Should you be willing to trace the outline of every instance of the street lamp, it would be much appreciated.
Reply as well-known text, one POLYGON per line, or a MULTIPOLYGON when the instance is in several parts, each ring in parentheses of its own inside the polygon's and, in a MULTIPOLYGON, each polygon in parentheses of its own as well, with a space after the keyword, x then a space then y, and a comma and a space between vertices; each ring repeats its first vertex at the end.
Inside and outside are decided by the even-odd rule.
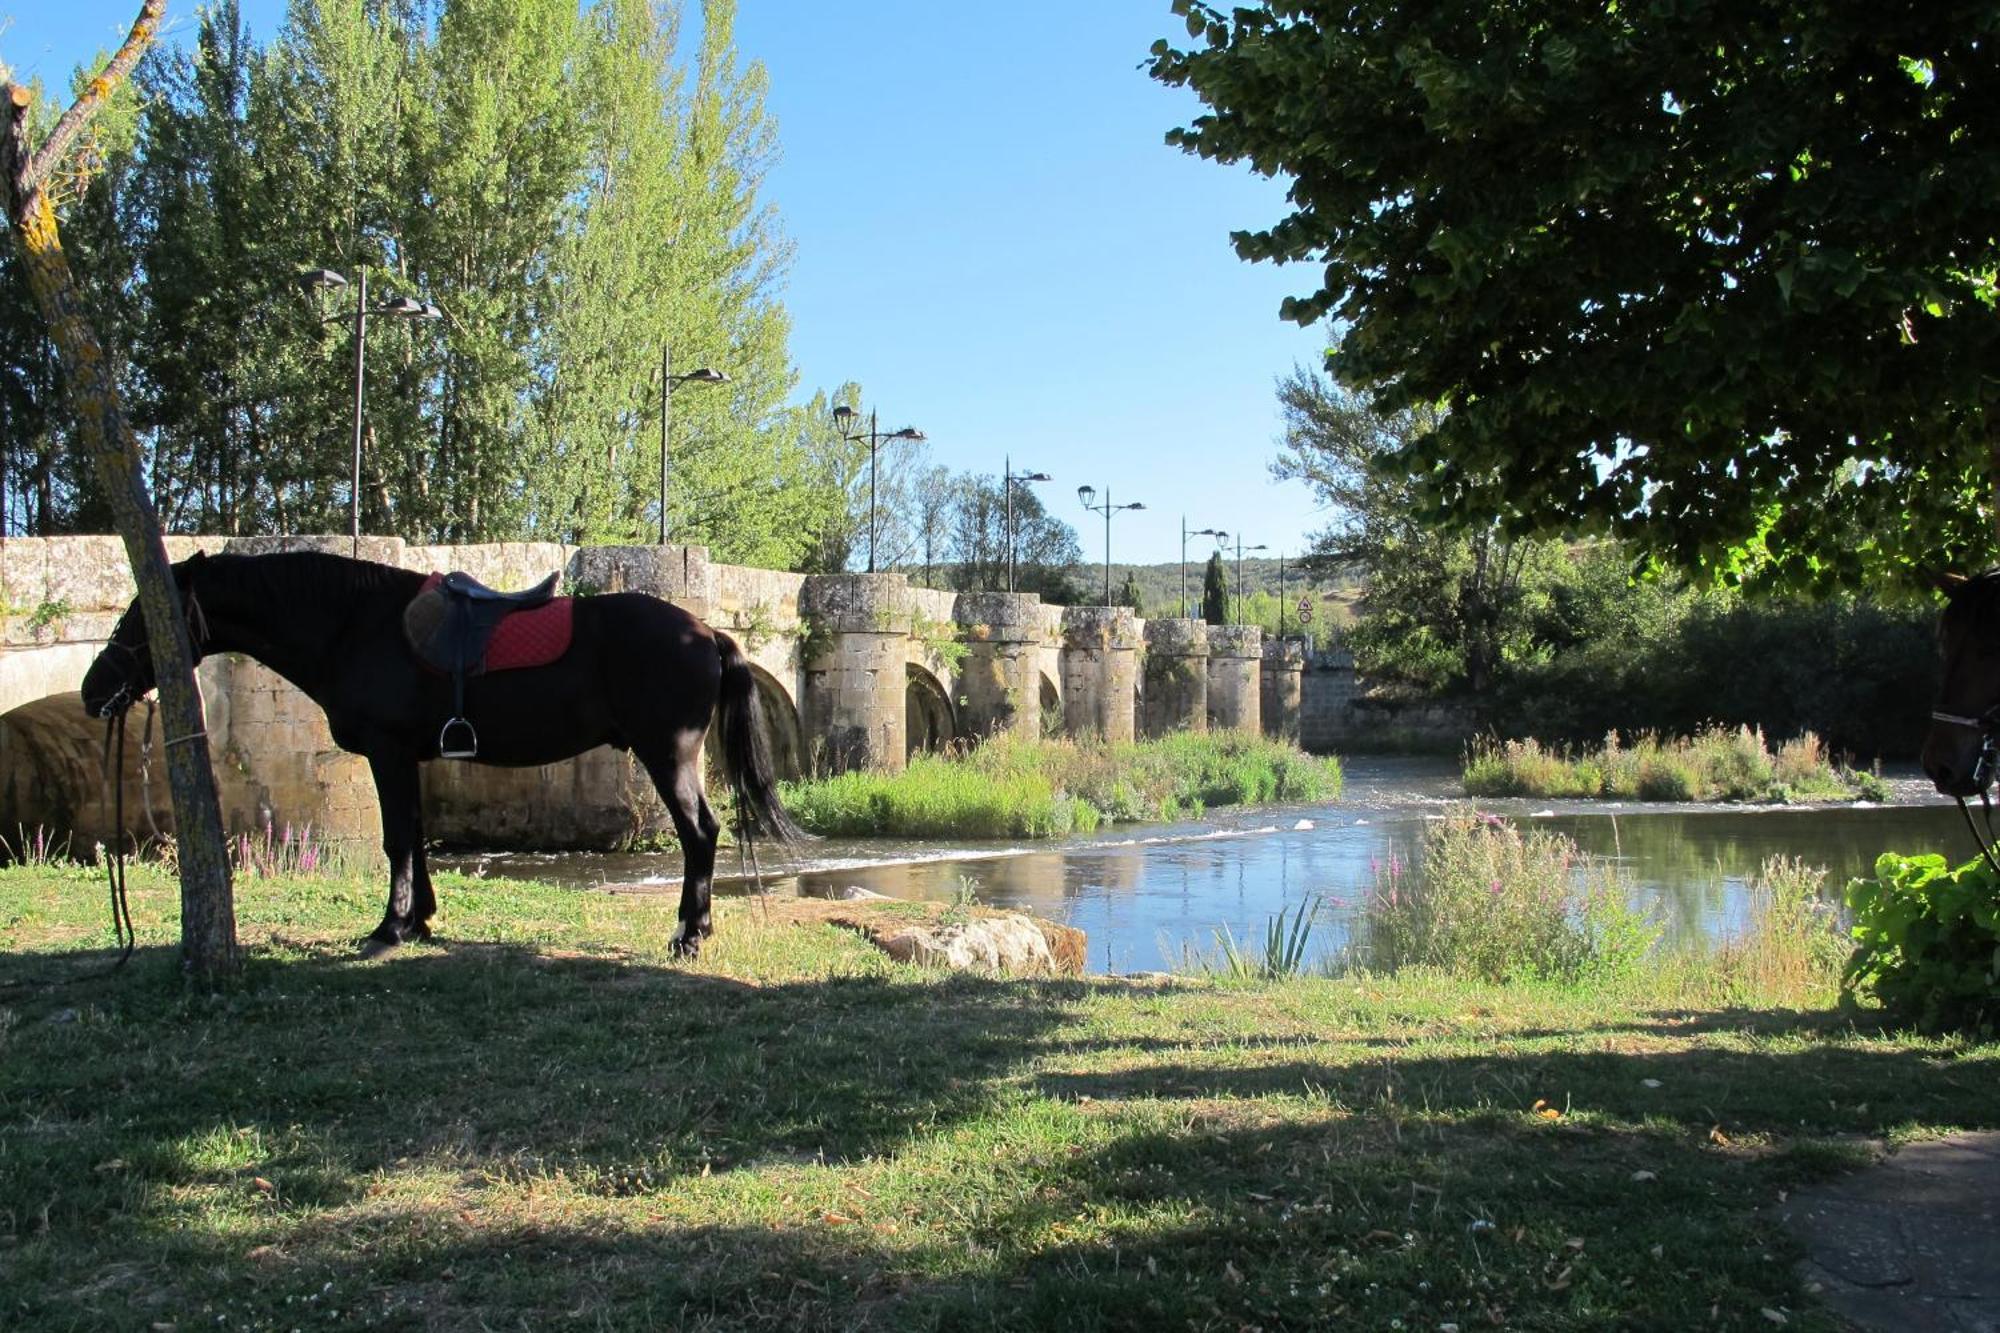
MULTIPOLYGON (((364 430, 366 321, 370 314, 396 318, 432 321, 442 318, 444 312, 436 305, 406 296, 396 297, 371 310, 368 305, 368 272, 365 265, 358 268, 358 293, 353 315, 354 327, 353 449, 350 500, 351 553, 358 557, 360 529, 359 505, 364 430)), ((297 279, 303 287, 320 293, 349 286, 346 276, 327 268, 315 268, 302 272, 297 279)), ((343 314, 324 317, 322 323, 347 318, 343 314)))
POLYGON ((1084 507, 1089 511, 1103 513, 1105 520, 1105 559, 1104 606, 1111 607, 1111 547, 1110 542, 1111 518, 1114 513, 1125 510, 1143 510, 1147 507, 1141 502, 1118 505, 1112 503, 1110 489, 1106 487, 1104 503, 1100 504, 1093 503, 1097 494, 1093 487, 1086 485, 1078 488, 1077 494, 1084 507))
POLYGON ((1032 483, 1045 482, 1052 479, 1049 474, 1033 471, 1017 474, 1011 472, 1011 457, 1003 458, 1003 489, 1005 497, 1005 528, 1007 548, 1007 592, 1015 592, 1015 535, 1013 505, 1013 484, 1018 483, 1032 483))
POLYGON ((682 383, 700 383, 711 384, 728 382, 728 375, 706 366, 677 376, 671 372, 671 348, 663 345, 662 355, 661 414, 659 464, 659 507, 658 544, 665 545, 668 537, 669 443, 670 398, 672 389, 682 383))
POLYGON ((880 442, 899 439, 922 443, 927 437, 919 430, 908 426, 892 432, 883 433, 878 431, 876 412, 871 408, 867 432, 850 431, 850 426, 858 414, 849 406, 841 405, 834 408, 832 414, 843 441, 849 443, 867 441, 869 449, 870 466, 869 481, 869 551, 867 572, 876 573, 876 530, 877 452, 880 442))
POLYGON ((1230 535, 1226 531, 1215 529, 1201 529, 1190 532, 1185 526, 1185 515, 1181 520, 1181 553, 1180 560, 1181 606, 1183 618, 1193 618, 1188 596, 1186 570, 1186 540, 1191 535, 1206 535, 1214 537, 1217 541, 1218 545, 1230 535))
POLYGON ((1236 612, 1235 623, 1243 624, 1243 582, 1242 559, 1246 551, 1260 551, 1269 549, 1264 543, 1245 547, 1239 533, 1235 543, 1236 583, 1236 612))

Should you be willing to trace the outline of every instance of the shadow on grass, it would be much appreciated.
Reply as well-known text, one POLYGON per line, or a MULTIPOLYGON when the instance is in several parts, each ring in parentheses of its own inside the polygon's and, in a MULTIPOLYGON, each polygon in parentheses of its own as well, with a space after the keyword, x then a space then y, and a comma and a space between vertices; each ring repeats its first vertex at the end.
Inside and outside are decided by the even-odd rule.
MULTIPOLYGON (((324 1327, 336 1302, 353 1323, 405 1328, 541 1327, 578 1317, 616 1327, 1363 1327, 1764 1327, 1758 1311, 1802 1301, 1785 1246, 1756 1215, 1784 1187, 1854 1163, 1842 1136, 1882 1136, 1914 1124, 2000 1125, 1987 1078, 1926 1050, 1844 1037, 1786 1015, 1733 1014, 1716 1029, 1798 1036, 1798 1041, 1657 1051, 1493 1047, 1399 1056, 1376 1037, 1231 1041, 1103 1038, 1077 1018, 1084 1000, 1139 992, 1128 983, 849 976, 755 984, 636 961, 503 945, 453 944, 366 964, 329 952, 253 961, 242 987, 218 998, 186 996, 169 950, 146 951, 120 978, 6 998, 0 1043, 0 1264, 21 1326, 258 1325, 324 1327), (782 1197, 784 1224, 750 1225, 691 1198, 736 1184, 739 1213, 762 1196, 840 1187, 797 1183, 790 1168, 906 1159, 902 1212, 866 1200, 846 1219, 782 1197)), ((3 976, 40 968, 44 956, 0 955, 3 976)))

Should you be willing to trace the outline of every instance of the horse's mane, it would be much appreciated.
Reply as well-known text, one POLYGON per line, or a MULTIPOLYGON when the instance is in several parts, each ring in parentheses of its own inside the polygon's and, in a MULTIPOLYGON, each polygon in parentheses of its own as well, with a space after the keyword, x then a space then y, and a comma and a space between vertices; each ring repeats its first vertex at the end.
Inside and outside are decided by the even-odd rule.
POLYGON ((412 592, 424 575, 384 564, 316 551, 288 551, 262 554, 224 553, 208 558, 206 576, 227 578, 233 591, 246 591, 281 603, 308 607, 389 590, 412 592))

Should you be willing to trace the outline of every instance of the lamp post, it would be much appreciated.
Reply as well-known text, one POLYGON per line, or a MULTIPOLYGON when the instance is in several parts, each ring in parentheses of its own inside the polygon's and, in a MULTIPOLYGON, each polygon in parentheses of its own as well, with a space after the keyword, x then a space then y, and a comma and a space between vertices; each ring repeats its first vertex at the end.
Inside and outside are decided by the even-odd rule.
POLYGON ((1006 591, 1012 594, 1015 590, 1015 551, 1016 547, 1013 508, 1013 485, 1017 483, 1037 483, 1052 480, 1049 474, 1033 471, 1017 474, 1011 472, 1011 456, 1003 458, 1003 490, 1005 498, 1005 529, 1007 549, 1007 576, 1006 591))
POLYGON ((876 532, 877 452, 880 442, 898 439, 921 442, 927 438, 922 431, 908 426, 892 432, 883 433, 878 431, 876 412, 871 408, 868 430, 864 432, 850 431, 849 427, 857 415, 851 407, 841 405, 834 408, 832 414, 843 441, 853 443, 865 440, 868 444, 870 464, 869 481, 869 550, 867 572, 876 573, 876 532))
POLYGON ((1114 513, 1125 510, 1143 510, 1147 507, 1141 501, 1120 505, 1112 503, 1110 488, 1106 488, 1103 504, 1095 504, 1096 490, 1087 485, 1078 488, 1077 494, 1084 507, 1089 511, 1103 513, 1105 520, 1105 553, 1104 606, 1111 607, 1111 518, 1114 513))
POLYGON ((1191 609, 1188 598, 1186 571, 1186 540, 1191 535, 1206 535, 1214 537, 1219 544, 1230 535, 1225 531, 1216 529, 1201 529, 1190 532, 1185 525, 1185 515, 1181 519, 1181 547, 1180 564, 1181 610, 1183 618, 1191 618, 1191 609))
MULTIPOLYGON (((364 430, 366 321, 370 314, 407 319, 437 320, 443 317, 443 311, 434 304, 419 301, 407 296, 396 297, 371 310, 368 304, 368 273, 365 265, 358 268, 358 292, 353 317, 354 333, 353 445, 350 502, 351 553, 357 557, 360 532, 359 504, 364 430)), ((328 268, 316 268, 300 274, 298 280, 302 286, 320 292, 347 287, 348 281, 344 275, 328 268)), ((323 319, 322 323, 347 317, 334 314, 323 319)))
POLYGON ((705 366, 678 376, 671 372, 671 348, 663 345, 661 363, 661 395, 659 469, 659 507, 658 544, 666 545, 669 530, 668 511, 669 483, 669 435, 670 401, 672 389, 682 383, 724 383, 729 380, 726 374, 705 366))
POLYGON ((1264 543, 1245 547, 1239 533, 1235 543, 1236 585, 1236 624, 1243 624, 1243 582, 1242 559, 1246 551, 1259 551, 1269 549, 1264 543))

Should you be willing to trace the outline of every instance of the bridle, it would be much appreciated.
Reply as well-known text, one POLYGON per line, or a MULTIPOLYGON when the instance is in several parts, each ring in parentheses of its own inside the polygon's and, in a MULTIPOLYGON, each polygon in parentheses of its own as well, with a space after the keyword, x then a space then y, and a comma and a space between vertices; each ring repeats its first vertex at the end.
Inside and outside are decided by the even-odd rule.
POLYGON ((1996 857, 1996 836, 1993 829, 1993 807, 1989 792, 2000 764, 2000 703, 1977 718, 1934 710, 1930 715, 1934 722, 1970 729, 1979 734, 1980 746, 1971 777, 1979 795, 1986 828, 1984 835, 1971 815, 1965 798, 1961 795, 1954 798, 1970 832, 1983 857, 1996 876, 2000 876, 2000 857, 1996 857))

